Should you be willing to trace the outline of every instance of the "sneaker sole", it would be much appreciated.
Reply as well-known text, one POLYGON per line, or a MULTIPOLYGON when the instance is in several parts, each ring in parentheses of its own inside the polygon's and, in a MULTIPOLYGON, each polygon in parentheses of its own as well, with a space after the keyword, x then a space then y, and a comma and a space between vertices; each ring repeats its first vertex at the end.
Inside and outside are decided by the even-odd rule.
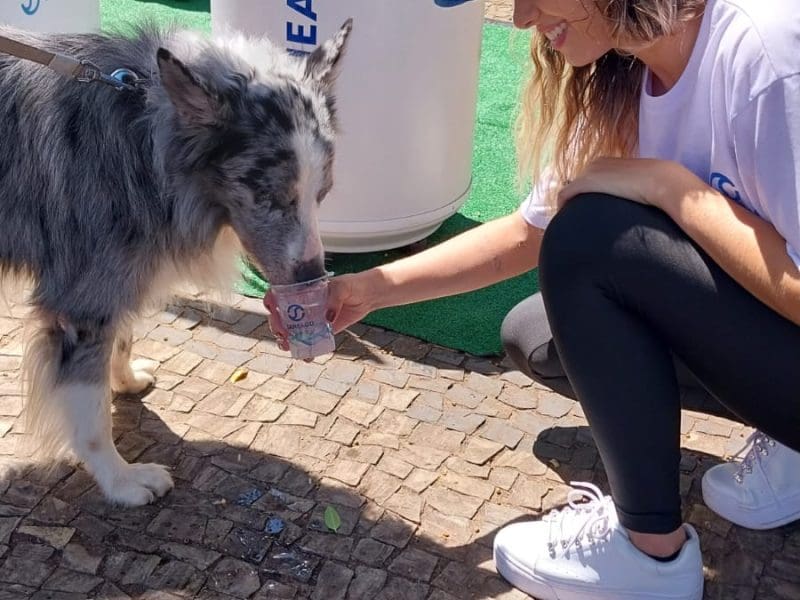
POLYGON ((737 525, 746 528, 756 530, 765 530, 777 528, 800 519, 800 493, 786 501, 789 504, 793 504, 799 508, 789 513, 774 517, 774 508, 771 506, 756 510, 744 510, 736 503, 723 500, 717 500, 713 494, 708 494, 703 484, 703 499, 706 506, 720 516, 737 525))
POLYGON ((687 595, 677 595, 673 592, 657 593, 630 592, 606 590, 601 590, 588 586, 578 589, 551 584, 532 573, 522 565, 500 552, 495 552, 494 558, 497 571, 510 583, 516 588, 532 596, 538 600, 703 600, 703 581, 699 587, 687 595))

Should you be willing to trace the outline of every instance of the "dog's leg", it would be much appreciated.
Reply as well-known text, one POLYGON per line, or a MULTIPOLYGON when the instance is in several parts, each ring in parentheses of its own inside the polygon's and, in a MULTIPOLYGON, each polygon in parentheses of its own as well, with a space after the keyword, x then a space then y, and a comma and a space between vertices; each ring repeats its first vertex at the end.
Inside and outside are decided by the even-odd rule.
POLYGON ((130 360, 132 345, 132 331, 130 325, 123 325, 118 332, 114 342, 111 360, 111 386, 113 391, 117 393, 137 394, 143 391, 155 382, 154 371, 160 366, 157 361, 142 359, 130 360))
POLYGON ((129 506, 143 505, 166 493, 174 485, 164 466, 153 464, 128 464, 117 451, 113 443, 109 377, 109 364, 114 335, 107 327, 88 325, 75 327, 60 321, 43 329, 29 348, 27 369, 30 388, 27 409, 29 431, 38 439, 40 451, 57 454, 72 453, 94 477, 103 493, 113 502, 129 506))

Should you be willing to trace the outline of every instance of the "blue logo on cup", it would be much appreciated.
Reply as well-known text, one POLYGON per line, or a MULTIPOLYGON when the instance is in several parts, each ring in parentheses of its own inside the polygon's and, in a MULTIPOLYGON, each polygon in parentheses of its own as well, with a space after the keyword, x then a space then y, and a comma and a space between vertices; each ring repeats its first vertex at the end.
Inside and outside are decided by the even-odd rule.
POLYGON ((293 304, 288 307, 287 312, 289 319, 295 322, 301 321, 305 316, 305 311, 301 305, 293 304))
POLYGON ((27 0, 27 3, 21 4, 22 11, 27 15, 30 16, 34 15, 40 8, 41 0, 27 0))

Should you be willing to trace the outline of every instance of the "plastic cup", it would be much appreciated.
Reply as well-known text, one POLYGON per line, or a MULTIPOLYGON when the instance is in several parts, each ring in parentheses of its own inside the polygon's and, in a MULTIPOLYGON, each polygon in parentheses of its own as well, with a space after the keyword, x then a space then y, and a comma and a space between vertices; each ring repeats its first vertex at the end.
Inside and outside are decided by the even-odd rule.
POLYGON ((284 326, 288 332, 288 340, 292 358, 309 359, 335 351, 335 340, 331 326, 326 317, 329 276, 324 276, 318 279, 287 285, 272 285, 271 288, 278 306, 278 311, 284 326))

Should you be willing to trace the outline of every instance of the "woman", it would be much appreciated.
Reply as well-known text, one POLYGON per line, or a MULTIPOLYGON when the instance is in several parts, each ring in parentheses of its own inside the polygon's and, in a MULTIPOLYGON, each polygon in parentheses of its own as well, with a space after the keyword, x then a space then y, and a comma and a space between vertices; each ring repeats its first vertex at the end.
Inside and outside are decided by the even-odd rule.
POLYGON ((538 184, 518 213, 493 221, 422 253, 365 272, 332 279, 330 308, 335 330, 341 330, 373 310, 476 289, 540 266, 541 292, 514 308, 502 330, 509 353, 530 376, 573 394, 581 402, 608 475, 611 498, 585 483, 574 495, 588 499, 534 522, 506 526, 495 537, 497 570, 518 588, 543 599, 702 598, 702 560, 696 532, 682 521, 679 491, 680 385, 677 373, 693 378, 743 420, 762 431, 741 470, 727 464, 711 470, 704 480, 705 501, 728 517, 765 528, 800 517, 800 402, 795 375, 800 353, 800 12, 789 0, 515 0, 515 26, 534 29, 534 69, 520 120, 520 163, 538 184), (550 166, 540 175, 542 148, 555 139, 550 166))

